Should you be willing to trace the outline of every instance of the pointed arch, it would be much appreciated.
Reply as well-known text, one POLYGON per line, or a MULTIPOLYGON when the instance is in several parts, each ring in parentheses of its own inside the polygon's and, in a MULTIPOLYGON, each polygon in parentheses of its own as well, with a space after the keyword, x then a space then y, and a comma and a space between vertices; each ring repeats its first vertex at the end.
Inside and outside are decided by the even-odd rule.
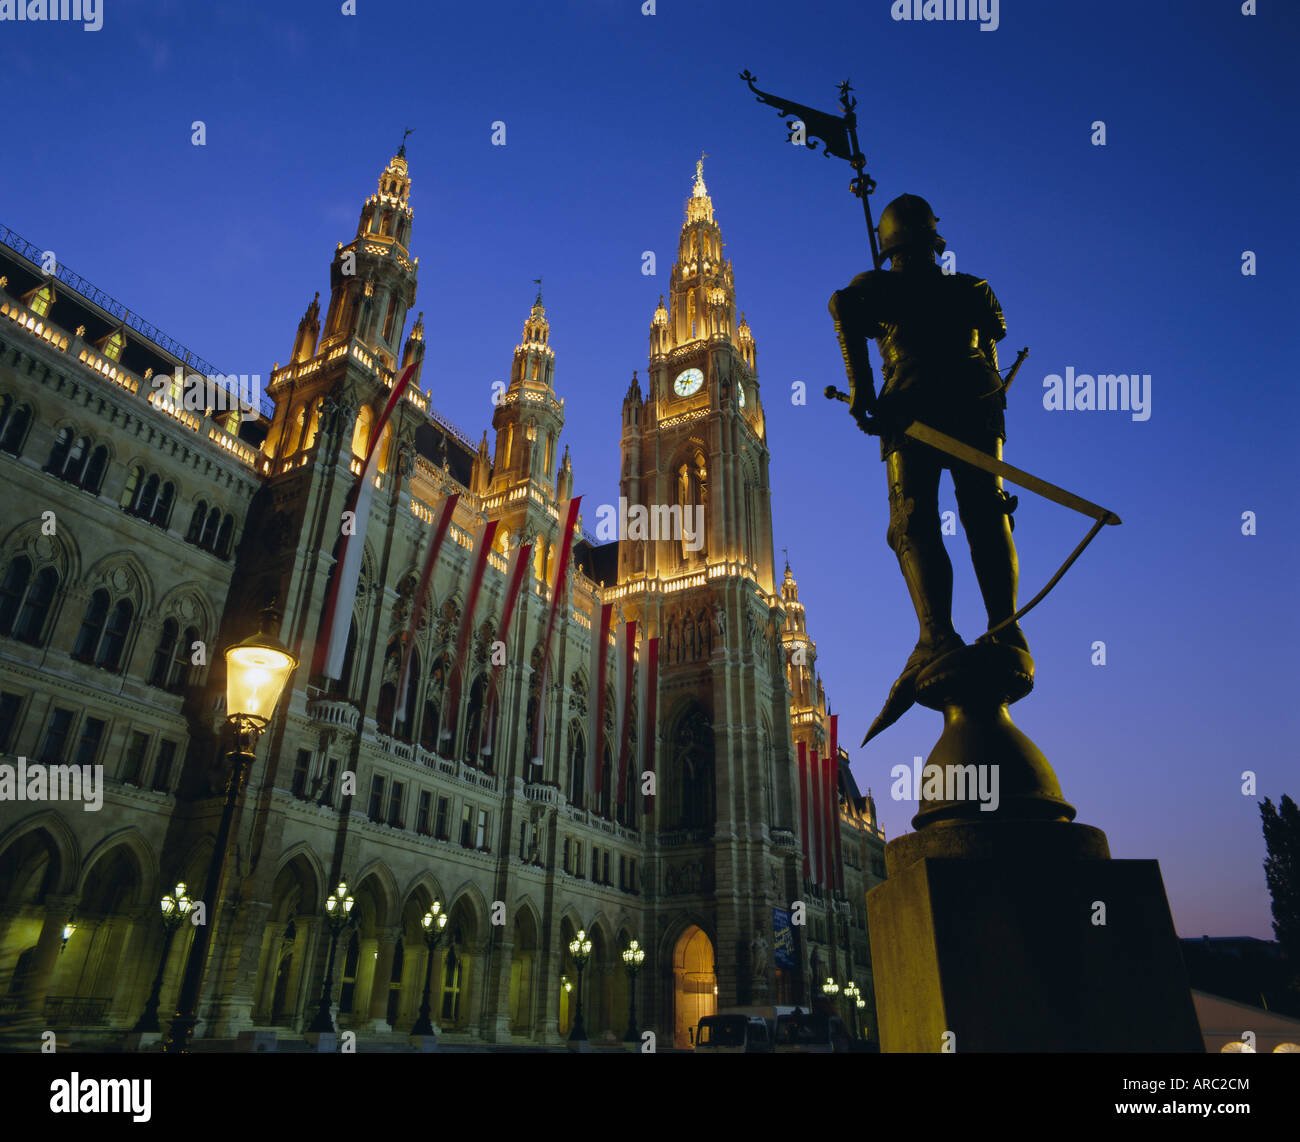
MULTIPOLYGON (((45 810, 25 818, 0 834, 0 873, 4 871, 6 857, 16 845, 31 836, 47 847, 55 863, 48 875, 47 892, 56 895, 69 895, 74 892, 81 864, 79 846, 76 836, 61 815, 53 810, 45 810)), ((7 887, 10 882, 0 875, 0 888, 7 887)))

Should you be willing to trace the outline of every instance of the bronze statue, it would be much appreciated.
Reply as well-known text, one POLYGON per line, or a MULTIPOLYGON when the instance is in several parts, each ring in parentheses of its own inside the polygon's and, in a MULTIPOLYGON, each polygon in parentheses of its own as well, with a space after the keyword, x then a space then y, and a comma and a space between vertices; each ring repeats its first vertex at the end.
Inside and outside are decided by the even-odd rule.
POLYGON ((934 261, 946 246, 928 202, 906 193, 885 207, 879 222, 880 257, 890 259, 890 269, 864 272, 830 298, 829 308, 841 335, 850 387, 850 410, 864 431, 879 433, 887 477, 890 515, 887 539, 899 562, 920 626, 919 639, 868 738, 892 723, 911 705, 915 678, 930 663, 965 644, 952 626, 952 568, 943 542, 937 497, 941 470, 951 470, 958 507, 994 641, 1029 650, 1015 616, 1018 569, 1010 515, 1016 501, 1002 490, 1001 477, 957 459, 904 434, 915 419, 997 459, 1005 436, 1005 386, 998 370, 996 344, 1007 335, 1000 304, 986 281, 964 273, 947 274, 934 261), (876 338, 881 356, 883 384, 878 397, 872 391, 865 339, 876 338))

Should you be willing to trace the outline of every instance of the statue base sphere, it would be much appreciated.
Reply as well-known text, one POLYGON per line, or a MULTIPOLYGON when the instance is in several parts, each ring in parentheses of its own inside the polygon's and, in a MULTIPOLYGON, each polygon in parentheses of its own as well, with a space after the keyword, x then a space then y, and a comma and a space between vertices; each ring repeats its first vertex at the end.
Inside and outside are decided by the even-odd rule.
POLYGON ((917 831, 941 821, 1073 821, 1077 810, 1064 799, 1057 777, 1041 750, 1012 721, 1007 708, 1033 689, 1034 665, 1031 655, 1017 647, 988 641, 965 646, 933 662, 916 678, 916 703, 944 713, 944 728, 923 769, 919 799, 921 807, 911 822, 917 831))

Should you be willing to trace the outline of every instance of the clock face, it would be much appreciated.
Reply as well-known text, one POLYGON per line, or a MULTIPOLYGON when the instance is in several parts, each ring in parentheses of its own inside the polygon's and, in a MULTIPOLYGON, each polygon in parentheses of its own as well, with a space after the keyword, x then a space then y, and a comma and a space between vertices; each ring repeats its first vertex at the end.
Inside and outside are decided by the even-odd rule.
POLYGON ((697 368, 688 368, 679 374, 674 383, 674 391, 679 396, 685 397, 690 396, 697 392, 703 384, 704 378, 702 371, 697 368))

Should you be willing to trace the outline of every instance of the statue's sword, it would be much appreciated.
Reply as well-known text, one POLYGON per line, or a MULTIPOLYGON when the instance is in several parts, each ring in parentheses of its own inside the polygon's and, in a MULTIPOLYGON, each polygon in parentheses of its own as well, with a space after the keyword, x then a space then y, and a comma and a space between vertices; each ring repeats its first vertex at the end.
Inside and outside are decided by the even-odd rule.
MULTIPOLYGON (((1088 500, 963 442, 920 421, 913 420, 903 432, 907 436, 932 447, 950 457, 1007 480, 1050 501, 1090 517, 1095 521, 1091 529, 1041 591, 1014 614, 988 630, 977 641, 986 640, 1002 628, 1017 622, 1047 595, 1104 525, 1118 525, 1122 522, 1117 514, 1088 500)), ((825 397, 849 403, 849 396, 833 386, 826 386, 825 397)), ((865 432, 878 432, 875 422, 863 416, 858 422, 865 432)))

